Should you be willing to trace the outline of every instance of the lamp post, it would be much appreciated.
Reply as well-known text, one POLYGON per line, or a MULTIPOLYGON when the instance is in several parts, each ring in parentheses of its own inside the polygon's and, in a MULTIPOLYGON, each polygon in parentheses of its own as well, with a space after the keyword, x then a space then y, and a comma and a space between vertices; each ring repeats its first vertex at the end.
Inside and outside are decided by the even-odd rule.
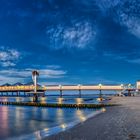
POLYGON ((62 85, 59 85, 60 93, 60 98, 62 98, 62 85))
POLYGON ((81 85, 79 83, 78 87, 79 91, 79 98, 81 98, 81 85))

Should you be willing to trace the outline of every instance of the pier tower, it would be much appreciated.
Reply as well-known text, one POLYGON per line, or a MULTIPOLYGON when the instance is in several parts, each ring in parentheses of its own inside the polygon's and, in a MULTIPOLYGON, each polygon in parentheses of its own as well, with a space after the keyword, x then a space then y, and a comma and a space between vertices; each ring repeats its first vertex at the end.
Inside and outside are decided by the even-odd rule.
POLYGON ((34 84, 34 91, 36 94, 37 90, 37 77, 39 76, 39 72, 37 70, 33 70, 35 71, 32 71, 32 77, 34 84))
POLYGON ((34 85, 34 94, 33 101, 36 101, 34 102, 38 101, 37 88, 37 79, 39 75, 39 72, 37 70, 33 70, 35 71, 32 71, 32 77, 34 85))

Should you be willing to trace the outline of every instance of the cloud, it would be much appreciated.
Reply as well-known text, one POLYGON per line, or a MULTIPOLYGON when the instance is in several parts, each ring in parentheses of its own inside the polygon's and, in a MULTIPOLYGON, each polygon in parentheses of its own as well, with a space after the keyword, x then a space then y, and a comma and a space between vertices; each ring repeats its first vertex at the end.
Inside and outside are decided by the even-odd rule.
MULTIPOLYGON (((32 68, 28 68, 24 70, 15 69, 1 70, 0 73, 0 83, 8 83, 6 82, 12 83, 21 82, 25 82, 30 80, 31 82, 32 72, 33 69, 32 68)), ((39 81, 46 80, 47 83, 47 78, 49 79, 53 79, 65 77, 65 76, 67 72, 62 70, 46 69, 40 69, 39 71, 40 75, 39 77, 39 81)))
POLYGON ((104 57, 108 58, 110 60, 111 59, 115 60, 122 61, 133 64, 140 64, 140 61, 139 54, 136 53, 138 52, 132 52, 134 53, 130 52, 132 53, 120 54, 119 55, 115 53, 104 53, 104 57))
POLYGON ((137 59, 128 59, 127 62, 135 64, 140 64, 140 58, 135 58, 137 59))
POLYGON ((60 78, 64 77, 64 76, 66 73, 66 71, 60 70, 44 69, 42 69, 41 71, 40 69, 41 78, 60 78))
POLYGON ((127 27, 128 31, 132 34, 139 38, 140 38, 140 15, 139 17, 140 13, 140 2, 136 0, 123 0, 125 1, 117 0, 103 0, 101 1, 97 1, 97 5, 98 5, 103 14, 107 14, 108 16, 108 14, 113 16, 114 21, 118 22, 121 25, 127 27))
POLYGON ((107 13, 109 9, 114 7, 121 3, 121 0, 100 0, 102 1, 96 0, 96 2, 102 12, 106 14, 106 11, 107 13))
POLYGON ((13 66, 17 65, 16 64, 16 63, 20 57, 20 54, 17 50, 13 49, 12 49, 8 47, 1 46, 0 49, 0 65, 4 67, 13 66))
POLYGON ((12 67, 16 65, 15 63, 8 61, 4 61, 6 62, 2 62, 2 65, 3 67, 7 67, 11 66, 12 67))
POLYGON ((139 2, 135 0, 131 1, 130 0, 128 1, 123 4, 122 5, 120 9, 118 9, 117 13, 118 13, 120 24, 121 24, 127 27, 129 32, 130 32, 137 37, 140 38, 140 15, 139 17, 140 13, 140 2, 139 2))
POLYGON ((107 79, 103 77, 96 77, 94 81, 90 83, 95 84, 100 84, 100 83, 104 85, 105 84, 113 84, 111 85, 116 84, 122 84, 120 83, 122 82, 118 81, 107 79))
POLYGON ((62 67, 59 65, 47 65, 46 68, 53 69, 58 69, 62 67))
POLYGON ((74 23, 70 26, 60 25, 60 24, 54 27, 47 28, 47 29, 46 33, 50 40, 51 45, 50 46, 56 49, 59 49, 64 47, 71 48, 84 48, 88 47, 91 42, 94 41, 96 34, 95 28, 94 25, 89 22, 84 22, 80 21, 82 22, 76 22, 74 23))

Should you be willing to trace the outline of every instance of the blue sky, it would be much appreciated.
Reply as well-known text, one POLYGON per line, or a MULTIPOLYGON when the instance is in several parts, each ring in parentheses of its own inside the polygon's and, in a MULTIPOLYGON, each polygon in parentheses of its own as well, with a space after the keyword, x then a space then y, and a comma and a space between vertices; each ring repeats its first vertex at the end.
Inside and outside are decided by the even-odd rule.
POLYGON ((40 77, 39 82, 43 84, 90 84, 101 83, 106 84, 135 83, 136 80, 140 79, 140 5, 140 1, 136 0, 69 0, 2 0, 0 2, 0 84, 8 82, 10 83, 23 82, 25 83, 31 81, 31 71, 37 68, 40 72, 40 77))

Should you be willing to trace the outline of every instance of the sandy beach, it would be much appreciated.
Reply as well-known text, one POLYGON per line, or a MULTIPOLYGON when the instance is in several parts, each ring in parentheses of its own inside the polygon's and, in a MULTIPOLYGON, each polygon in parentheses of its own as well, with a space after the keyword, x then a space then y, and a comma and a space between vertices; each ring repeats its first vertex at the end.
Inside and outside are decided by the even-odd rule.
POLYGON ((71 129, 65 131, 48 137, 47 136, 46 140, 132 140, 130 139, 136 140, 140 140, 140 96, 136 96, 134 97, 113 97, 111 101, 110 102, 118 104, 120 104, 119 106, 107 107, 105 112, 98 115, 89 119, 84 122, 77 125, 71 129))

